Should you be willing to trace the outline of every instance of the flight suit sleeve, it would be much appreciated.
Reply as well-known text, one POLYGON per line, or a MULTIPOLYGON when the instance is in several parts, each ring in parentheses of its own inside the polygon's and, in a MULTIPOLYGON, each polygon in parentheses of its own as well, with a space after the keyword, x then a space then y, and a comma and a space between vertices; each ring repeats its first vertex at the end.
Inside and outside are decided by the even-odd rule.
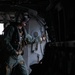
POLYGON ((4 36, 4 40, 7 50, 12 54, 16 54, 16 51, 13 47, 10 42, 11 42, 13 33, 14 33, 14 27, 12 26, 11 25, 8 29, 7 34, 6 32, 4 36))

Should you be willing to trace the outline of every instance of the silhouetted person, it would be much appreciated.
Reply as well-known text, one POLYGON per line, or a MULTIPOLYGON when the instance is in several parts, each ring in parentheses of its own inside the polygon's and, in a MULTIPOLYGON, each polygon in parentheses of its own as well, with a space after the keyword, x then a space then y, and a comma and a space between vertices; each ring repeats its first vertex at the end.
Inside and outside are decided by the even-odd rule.
POLYGON ((11 25, 7 28, 9 29, 5 32, 4 36, 4 40, 6 47, 6 51, 8 54, 9 55, 8 58, 5 63, 6 63, 6 75, 11 75, 12 71, 13 68, 18 65, 18 68, 14 68, 19 70, 18 71, 20 72, 20 75, 27 75, 27 71, 25 62, 22 55, 23 55, 24 52, 22 48, 28 43, 26 42, 32 42, 32 38, 28 35, 25 28, 26 24, 29 20, 27 17, 22 16, 21 18, 18 18, 18 22, 16 23, 13 24, 15 25, 11 25))

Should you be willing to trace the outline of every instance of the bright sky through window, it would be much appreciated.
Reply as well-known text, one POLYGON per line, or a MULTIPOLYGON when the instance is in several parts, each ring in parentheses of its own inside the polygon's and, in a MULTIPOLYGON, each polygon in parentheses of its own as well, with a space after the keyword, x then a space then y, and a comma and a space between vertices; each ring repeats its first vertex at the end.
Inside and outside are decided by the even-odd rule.
POLYGON ((4 27, 4 23, 0 23, 0 35, 4 34, 3 33, 4 27))

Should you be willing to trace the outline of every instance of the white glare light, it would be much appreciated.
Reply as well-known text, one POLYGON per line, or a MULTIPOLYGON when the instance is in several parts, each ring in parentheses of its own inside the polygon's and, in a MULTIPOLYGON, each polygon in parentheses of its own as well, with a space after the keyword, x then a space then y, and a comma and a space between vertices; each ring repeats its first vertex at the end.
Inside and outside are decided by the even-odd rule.
POLYGON ((4 27, 4 23, 0 23, 0 35, 4 34, 3 33, 4 27))

